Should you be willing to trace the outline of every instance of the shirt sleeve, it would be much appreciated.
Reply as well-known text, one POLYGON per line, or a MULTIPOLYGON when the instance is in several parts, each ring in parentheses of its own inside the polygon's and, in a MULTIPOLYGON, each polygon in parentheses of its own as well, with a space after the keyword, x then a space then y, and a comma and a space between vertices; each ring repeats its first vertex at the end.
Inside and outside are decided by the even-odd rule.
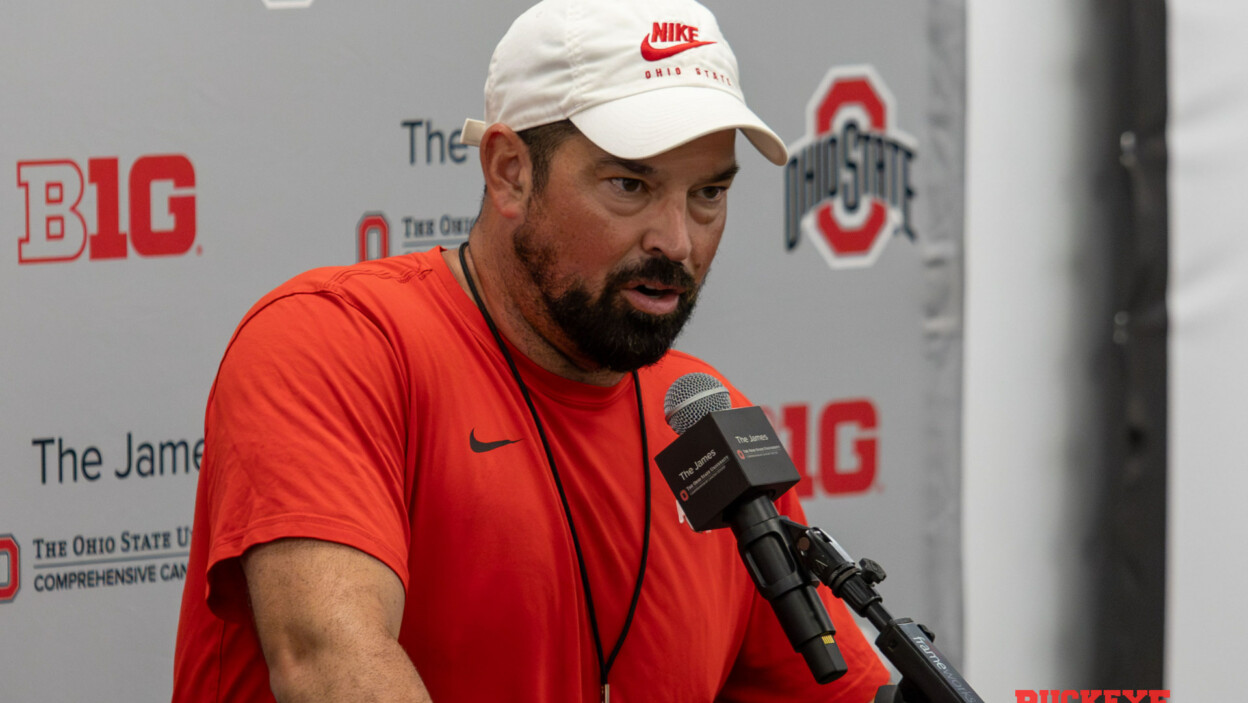
POLYGON ((232 620, 246 615, 246 592, 237 557, 252 546, 283 538, 310 538, 340 543, 366 552, 389 566, 408 587, 407 555, 411 533, 407 510, 411 484, 406 473, 407 384, 402 366, 382 330, 367 315, 332 292, 298 293, 273 300, 246 318, 228 347, 209 401, 205 432, 205 472, 210 520, 208 603, 219 616, 232 620))
MULTIPOLYGON (((836 630, 835 639, 848 667, 848 673, 827 685, 818 684, 800 654, 794 651, 768 602, 755 592, 747 633, 740 652, 717 703, 871 703, 879 687, 889 683, 889 674, 846 606, 822 585, 817 588, 836 630)), ((803 524, 806 518, 799 502, 792 493, 777 501, 777 511, 803 524)))

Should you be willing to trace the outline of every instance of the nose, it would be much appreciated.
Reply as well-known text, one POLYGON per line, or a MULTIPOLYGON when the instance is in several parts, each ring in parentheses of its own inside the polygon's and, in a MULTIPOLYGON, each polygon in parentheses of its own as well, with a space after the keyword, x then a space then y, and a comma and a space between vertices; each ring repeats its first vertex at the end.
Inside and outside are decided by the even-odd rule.
POLYGON ((683 198, 669 198, 659 207, 654 219, 650 222, 642 241, 642 247, 650 255, 661 255, 672 261, 682 262, 689 258, 692 252, 692 236, 695 225, 687 208, 683 198))

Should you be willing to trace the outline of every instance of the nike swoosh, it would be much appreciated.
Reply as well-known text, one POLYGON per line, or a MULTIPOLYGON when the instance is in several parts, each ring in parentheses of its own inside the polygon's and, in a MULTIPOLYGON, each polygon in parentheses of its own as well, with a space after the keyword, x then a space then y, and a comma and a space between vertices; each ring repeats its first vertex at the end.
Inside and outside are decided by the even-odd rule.
POLYGON ((641 47, 641 54, 644 59, 651 62, 665 59, 691 49, 706 45, 716 43, 712 41, 694 41, 660 48, 656 48, 651 45, 649 39, 649 34, 643 40, 641 47))
POLYGON ((499 441, 485 442, 478 440, 475 436, 475 428, 470 431, 470 447, 473 452, 480 453, 485 453, 512 443, 518 442, 519 440, 504 439, 499 441))

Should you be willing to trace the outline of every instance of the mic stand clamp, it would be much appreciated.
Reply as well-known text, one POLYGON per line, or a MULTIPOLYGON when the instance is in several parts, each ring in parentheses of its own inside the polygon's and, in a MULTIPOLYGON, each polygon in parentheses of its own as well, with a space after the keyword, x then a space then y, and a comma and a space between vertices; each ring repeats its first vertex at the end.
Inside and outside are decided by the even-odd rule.
POLYGON ((882 598, 874 587, 887 576, 879 563, 864 558, 857 564, 844 549, 818 527, 809 527, 782 516, 782 526, 788 533, 800 562, 839 598, 872 624, 880 634, 874 642, 902 676, 897 686, 881 686, 874 703, 985 703, 932 642, 934 635, 929 629, 906 618, 894 619, 882 605, 882 598))

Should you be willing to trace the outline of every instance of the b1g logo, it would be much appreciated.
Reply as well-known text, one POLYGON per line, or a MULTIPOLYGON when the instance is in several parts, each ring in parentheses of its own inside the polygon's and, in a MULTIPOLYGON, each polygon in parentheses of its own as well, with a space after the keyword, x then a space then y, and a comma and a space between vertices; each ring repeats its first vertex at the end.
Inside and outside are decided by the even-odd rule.
POLYGON ((176 256, 190 252, 196 237, 195 173, 192 163, 184 154, 140 156, 130 167, 127 181, 129 234, 121 229, 122 192, 118 157, 89 158, 85 176, 79 164, 67 159, 22 161, 17 163, 17 186, 24 192, 26 229, 17 247, 20 264, 76 261, 86 250, 89 260, 126 258, 131 248, 141 256, 176 256), (94 214, 94 222, 89 226, 87 217, 94 214))
POLYGON ((902 234, 913 241, 915 235, 911 225, 911 206, 915 193, 911 178, 911 166, 916 154, 916 140, 896 129, 894 98, 871 66, 832 68, 807 106, 807 136, 789 147, 790 157, 785 170, 785 234, 787 250, 795 249, 803 232, 834 268, 872 265, 893 234, 902 234))
POLYGON ((796 494, 804 499, 815 495, 840 496, 866 493, 876 485, 879 459, 879 418, 875 402, 868 398, 853 398, 828 402, 818 413, 818 425, 813 427, 811 407, 806 403, 787 404, 780 407, 778 414, 769 408, 763 408, 774 427, 786 437, 785 446, 802 479, 795 488, 796 494), (812 433, 817 440, 816 462, 808 459, 812 433))
POLYGON ((20 587, 20 548, 11 534, 0 535, 0 604, 14 600, 20 587))

